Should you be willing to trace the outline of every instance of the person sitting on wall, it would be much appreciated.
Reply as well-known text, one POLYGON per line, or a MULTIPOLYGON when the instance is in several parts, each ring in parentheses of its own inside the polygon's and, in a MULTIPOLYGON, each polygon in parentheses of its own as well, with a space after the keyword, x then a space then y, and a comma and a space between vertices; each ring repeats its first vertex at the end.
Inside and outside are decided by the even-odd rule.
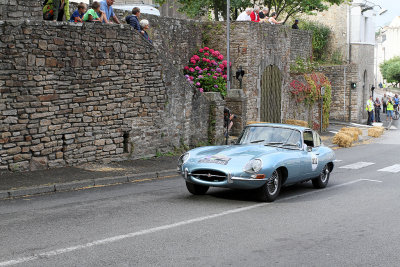
POLYGON ((132 15, 127 16, 125 20, 126 20, 127 24, 130 24, 133 28, 133 29, 138 31, 139 33, 144 34, 144 32, 141 26, 140 25, 139 21, 140 15, 140 8, 136 7, 135 6, 132 10, 132 15))
POLYGON ((87 8, 87 5, 85 3, 81 2, 78 6, 77 10, 75 10, 71 16, 69 21, 72 22, 83 22, 83 17, 86 12, 87 8))
POLYGON ((152 44, 152 42, 149 37, 147 32, 145 31, 149 29, 149 21, 145 19, 140 21, 140 25, 143 30, 144 34, 143 33, 144 38, 152 44))
POLYGON ((283 20, 279 21, 276 20, 277 14, 278 13, 274 12, 270 15, 272 16, 267 20, 271 23, 270 24, 276 25, 274 24, 282 24, 284 21, 283 20))
POLYGON ((88 22, 101 22, 106 21, 104 22, 108 23, 107 20, 105 13, 100 10, 100 6, 99 2, 96 1, 92 3, 92 8, 87 11, 84 15, 83 17, 83 21, 88 22), (100 15, 100 16, 98 15, 99 13, 100 15))
POLYGON ((236 20, 239 21, 251 21, 251 19, 250 15, 253 11, 253 9, 251 8, 246 8, 246 10, 239 15, 236 20))
POLYGON ((57 21, 63 21, 64 14, 67 21, 70 17, 69 4, 69 0, 47 0, 44 2, 43 13, 43 18, 44 20, 57 21))
POLYGON ((250 13, 251 21, 256 22, 260 22, 260 18, 259 14, 260 12, 260 8, 259 6, 256 6, 255 5, 254 10, 251 14, 250 13))
POLYGON ((112 23, 110 19, 112 18, 115 23, 120 24, 120 22, 114 12, 112 6, 115 1, 116 0, 104 0, 100 2, 100 10, 104 12, 107 19, 106 22, 103 19, 103 22, 107 23, 112 23))

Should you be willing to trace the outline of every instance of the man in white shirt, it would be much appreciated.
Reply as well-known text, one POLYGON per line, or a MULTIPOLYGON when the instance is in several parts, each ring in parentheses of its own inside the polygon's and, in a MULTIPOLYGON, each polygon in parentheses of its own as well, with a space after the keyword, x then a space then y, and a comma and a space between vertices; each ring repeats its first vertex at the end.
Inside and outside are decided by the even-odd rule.
POLYGON ((251 8, 246 8, 246 10, 239 15, 236 20, 239 21, 251 21, 251 19, 250 15, 253 11, 253 9, 251 8))

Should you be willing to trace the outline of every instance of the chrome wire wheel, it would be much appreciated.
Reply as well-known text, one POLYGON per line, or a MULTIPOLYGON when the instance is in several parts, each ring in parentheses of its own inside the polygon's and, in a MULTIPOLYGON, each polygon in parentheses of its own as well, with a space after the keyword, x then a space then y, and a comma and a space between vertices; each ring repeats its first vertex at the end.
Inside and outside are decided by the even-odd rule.
POLYGON ((279 175, 276 169, 272 174, 270 179, 268 180, 267 185, 267 189, 269 194, 271 195, 275 195, 277 192, 279 188, 279 175))
POLYGON ((329 178, 329 170, 326 165, 321 172, 320 174, 320 178, 322 183, 326 183, 329 178))

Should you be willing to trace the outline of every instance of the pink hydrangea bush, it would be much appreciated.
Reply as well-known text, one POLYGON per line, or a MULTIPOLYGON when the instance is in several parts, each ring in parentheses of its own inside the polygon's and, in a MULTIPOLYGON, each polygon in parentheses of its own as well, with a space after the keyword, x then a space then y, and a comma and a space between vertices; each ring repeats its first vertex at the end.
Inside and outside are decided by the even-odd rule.
POLYGON ((187 81, 197 87, 200 92, 220 92, 222 96, 226 96, 227 76, 227 62, 224 57, 219 51, 205 47, 198 50, 191 58, 188 65, 184 67, 184 73, 187 81))

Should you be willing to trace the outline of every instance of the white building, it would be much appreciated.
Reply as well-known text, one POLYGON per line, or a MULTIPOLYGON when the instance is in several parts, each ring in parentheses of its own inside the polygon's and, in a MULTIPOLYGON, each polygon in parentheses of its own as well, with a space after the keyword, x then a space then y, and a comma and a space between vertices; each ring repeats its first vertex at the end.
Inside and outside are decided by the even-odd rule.
POLYGON ((385 61, 392 59, 393 57, 400 56, 400 16, 397 16, 389 25, 382 28, 379 34, 376 39, 375 54, 375 66, 376 80, 376 84, 384 83, 382 75, 380 71, 379 65, 385 61))

